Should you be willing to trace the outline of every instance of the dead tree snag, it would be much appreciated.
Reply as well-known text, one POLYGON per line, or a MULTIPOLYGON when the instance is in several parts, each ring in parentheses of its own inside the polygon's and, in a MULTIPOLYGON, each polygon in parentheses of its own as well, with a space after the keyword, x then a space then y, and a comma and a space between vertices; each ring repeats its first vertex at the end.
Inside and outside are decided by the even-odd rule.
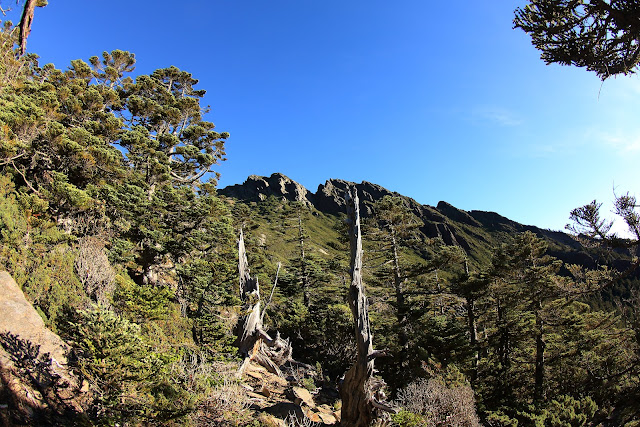
POLYGON ((263 317, 261 313, 261 301, 257 276, 251 277, 247 259, 243 235, 241 230, 238 246, 239 256, 240 297, 243 304, 242 308, 243 312, 237 326, 237 345, 240 353, 244 360, 238 372, 238 376, 242 374, 247 364, 252 360, 266 368, 271 372, 281 376, 280 367, 287 362, 292 360, 292 348, 289 340, 283 340, 278 332, 275 338, 271 338, 263 329, 263 317))
POLYGON ((354 364, 345 375, 340 391, 342 401, 341 418, 342 425, 348 427, 365 427, 370 426, 374 418, 374 408, 390 411, 394 410, 382 402, 384 396, 381 390, 384 384, 381 380, 372 379, 374 371, 374 358, 385 355, 385 351, 373 351, 371 328, 368 315, 368 303, 362 281, 362 260, 363 254, 360 227, 359 202, 356 190, 352 196, 349 190, 346 195, 347 209, 351 254, 351 262, 350 266, 351 282, 349 289, 349 303, 354 319, 354 328, 357 347, 357 356, 354 364))
POLYGON ((22 16, 19 25, 19 34, 20 56, 25 55, 26 51, 27 38, 29 37, 34 17, 35 8, 38 4, 38 0, 26 0, 23 10, 22 16))

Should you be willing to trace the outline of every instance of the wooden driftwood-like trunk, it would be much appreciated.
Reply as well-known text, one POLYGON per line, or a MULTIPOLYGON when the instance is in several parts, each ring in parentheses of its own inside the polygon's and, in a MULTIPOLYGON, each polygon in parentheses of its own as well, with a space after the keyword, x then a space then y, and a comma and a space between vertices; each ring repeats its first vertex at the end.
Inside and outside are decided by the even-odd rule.
POLYGON ((26 51, 27 38, 29 37, 34 17, 35 8, 38 2, 35 0, 26 0, 23 10, 22 16, 19 25, 19 36, 20 56, 25 55, 26 51))
POLYGON ((237 346, 244 361, 238 373, 240 376, 248 363, 252 360, 266 368, 271 372, 281 376, 280 367, 285 363, 292 360, 292 348, 289 340, 283 340, 278 332, 275 338, 271 338, 263 329, 261 306, 258 278, 250 275, 243 235, 241 230, 238 247, 239 253, 240 298, 243 304, 243 315, 238 322, 237 331, 237 346))
POLYGON ((351 253, 351 282, 348 295, 350 308, 354 317, 357 357, 354 364, 345 375, 340 391, 342 401, 341 418, 341 424, 346 427, 365 427, 371 425, 374 418, 374 407, 390 412, 395 410, 381 402, 383 398, 380 390, 384 383, 380 380, 376 380, 372 377, 374 370, 374 359, 379 356, 385 355, 385 351, 377 351, 373 350, 371 329, 368 314, 368 303, 362 280, 362 258, 363 254, 360 227, 359 203, 357 194, 354 189, 354 196, 349 191, 346 195, 351 253))

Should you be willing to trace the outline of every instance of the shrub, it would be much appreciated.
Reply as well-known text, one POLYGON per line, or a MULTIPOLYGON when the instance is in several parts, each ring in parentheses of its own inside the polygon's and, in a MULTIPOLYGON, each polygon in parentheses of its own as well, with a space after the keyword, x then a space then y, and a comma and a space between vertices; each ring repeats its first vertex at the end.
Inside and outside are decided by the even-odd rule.
POLYGON ((113 423, 119 420, 165 420, 181 416, 192 410, 195 404, 192 394, 170 379, 171 366, 178 361, 177 354, 159 352, 147 343, 145 337, 141 334, 139 325, 133 323, 102 307, 97 306, 92 309, 78 312, 78 319, 72 325, 79 368, 99 392, 93 415, 105 423, 113 423))
MULTIPOLYGON (((457 384, 447 385, 441 377, 435 377, 430 379, 420 379, 411 383, 398 392, 397 405, 402 407, 407 412, 420 416, 424 419, 425 425, 434 426, 465 427, 475 427, 480 425, 475 409, 475 403, 473 391, 468 384, 457 384)), ((406 414, 405 422, 417 422, 406 414)))
POLYGON ((426 426, 426 420, 421 416, 403 409, 398 412, 398 413, 391 416, 393 423, 400 427, 415 427, 426 426))
POLYGON ((84 287, 86 293, 95 301, 102 305, 108 305, 110 297, 115 287, 115 272, 110 263, 105 252, 103 244, 96 238, 89 237, 81 239, 78 246, 78 252, 75 261, 75 270, 77 275, 84 287))

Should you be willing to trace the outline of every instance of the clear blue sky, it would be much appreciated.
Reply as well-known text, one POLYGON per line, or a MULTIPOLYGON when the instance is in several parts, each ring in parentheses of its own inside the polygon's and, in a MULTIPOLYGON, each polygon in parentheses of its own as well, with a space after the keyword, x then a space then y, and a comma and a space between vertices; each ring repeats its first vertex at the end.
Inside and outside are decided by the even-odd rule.
MULTIPOLYGON (((229 131, 228 160, 218 167, 221 187, 243 182, 248 175, 281 172, 312 190, 329 178, 373 182, 432 206, 442 199, 464 210, 493 210, 518 222, 562 230, 571 209, 597 198, 610 210, 611 190, 637 192, 640 175, 640 77, 632 76, 601 83, 595 75, 573 67, 545 66, 524 32, 512 29, 513 10, 525 1, 460 1, 456 2, 352 0, 299 0, 121 1, 51 0, 48 7, 37 10, 27 49, 40 55, 42 63, 51 62, 64 69, 72 59, 86 59, 105 50, 122 49, 136 53, 138 74, 173 65, 193 73, 212 108, 208 117, 220 131, 229 131)), ((13 6, 16 2, 4 0, 2 6, 13 6)))

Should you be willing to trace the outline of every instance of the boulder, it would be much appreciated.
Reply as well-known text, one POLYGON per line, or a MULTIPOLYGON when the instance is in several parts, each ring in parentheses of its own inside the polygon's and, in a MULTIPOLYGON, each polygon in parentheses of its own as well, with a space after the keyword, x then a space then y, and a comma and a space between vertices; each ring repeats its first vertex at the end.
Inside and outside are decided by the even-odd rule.
POLYGON ((57 335, 45 327, 44 321, 33 307, 26 299, 17 284, 7 272, 0 272, 0 395, 5 405, 0 410, 0 420, 7 425, 21 424, 34 425, 61 425, 79 423, 87 419, 85 411, 92 399, 88 384, 80 381, 67 364, 68 345, 57 335))
POLYGON ((66 355, 69 350, 69 346, 57 335, 45 327, 43 319, 26 299, 23 293, 11 276, 6 272, 0 272, 0 333, 9 333, 33 344, 39 346, 40 354, 47 354, 58 363, 63 365, 67 363, 66 355))
POLYGON ((315 408, 315 403, 311 394, 307 389, 301 387, 293 386, 287 394, 295 404, 302 405, 302 402, 311 408, 315 408))

